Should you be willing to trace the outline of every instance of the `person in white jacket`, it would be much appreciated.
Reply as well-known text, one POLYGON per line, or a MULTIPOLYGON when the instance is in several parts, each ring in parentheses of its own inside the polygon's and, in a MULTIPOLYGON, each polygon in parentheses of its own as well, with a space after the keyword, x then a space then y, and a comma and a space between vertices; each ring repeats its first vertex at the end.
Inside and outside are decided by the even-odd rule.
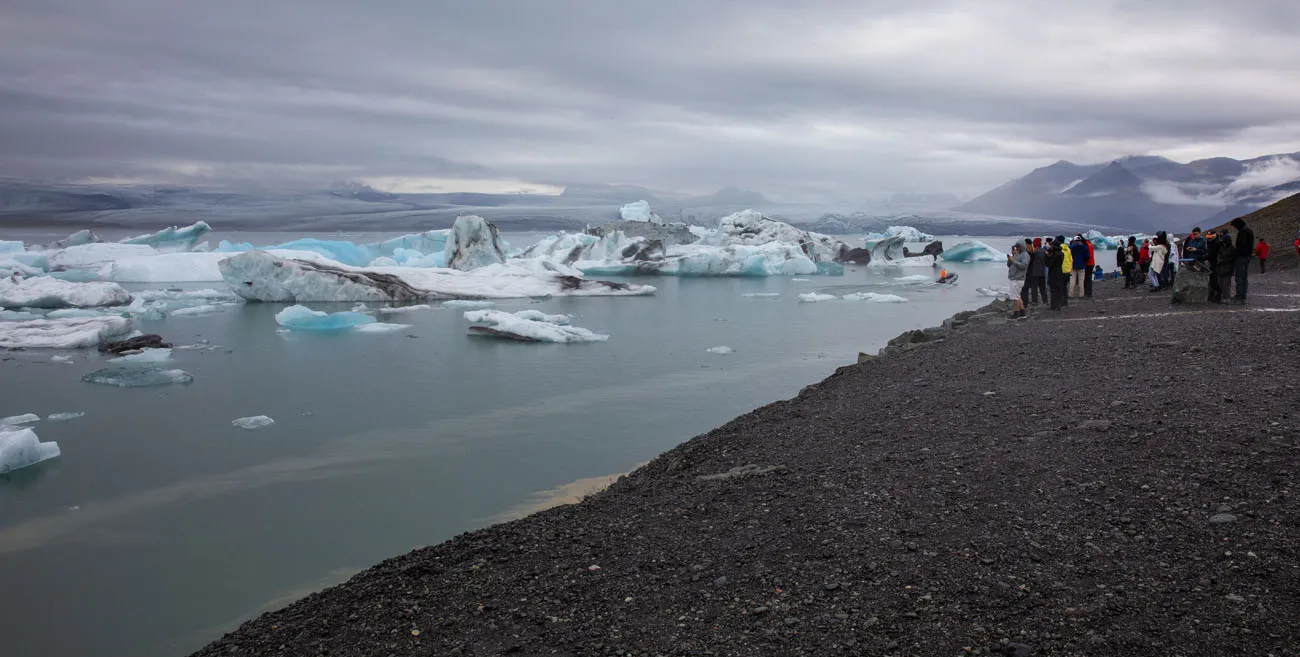
POLYGON ((1162 240, 1158 240, 1153 242, 1150 248, 1151 258, 1151 263, 1148 278, 1151 292, 1155 292, 1161 289, 1160 280, 1160 272, 1163 270, 1168 257, 1169 251, 1167 244, 1162 240))

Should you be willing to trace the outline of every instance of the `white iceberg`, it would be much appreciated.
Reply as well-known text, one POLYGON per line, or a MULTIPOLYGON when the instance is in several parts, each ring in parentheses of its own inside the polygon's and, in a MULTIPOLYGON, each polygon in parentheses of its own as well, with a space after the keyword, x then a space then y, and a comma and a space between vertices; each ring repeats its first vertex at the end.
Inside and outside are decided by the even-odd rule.
POLYGON ((120 240, 122 244, 148 245, 162 252, 177 251, 190 251, 201 237, 210 231, 211 227, 205 222, 200 221, 189 226, 181 228, 173 226, 153 233, 120 240))
POLYGON ((519 261, 485 266, 469 271, 445 269, 401 267, 393 268, 360 268, 283 258, 262 251, 253 251, 230 257, 220 263, 223 276, 237 294, 249 300, 275 302, 397 302, 465 298, 470 299, 563 296, 621 296, 654 294, 654 287, 585 279, 575 270, 544 261, 519 261))
POLYGON ((291 330, 304 331, 336 331, 349 330, 367 324, 376 323, 375 318, 367 314, 353 311, 346 311, 331 313, 316 311, 301 305, 294 305, 279 311, 275 316, 277 323, 291 330))
POLYGON ((138 353, 125 355, 112 359, 108 362, 126 364, 155 364, 170 361, 172 357, 172 349, 168 348, 145 348, 138 353))
POLYGON ((57 442, 40 442, 36 432, 30 429, 23 429, 16 431, 6 431, 0 430, 0 474, 5 474, 23 468, 60 456, 61 452, 57 442))
POLYGON ((164 369, 156 367, 136 367, 127 366, 100 369, 89 373, 82 377, 83 382, 124 388, 147 387, 154 387, 172 385, 184 385, 193 382, 193 376, 189 373, 179 369, 164 369))
POLYGON ((799 297, 800 302, 810 303, 833 300, 839 298, 834 295, 819 293, 801 293, 799 297))
POLYGON ((929 283, 936 280, 934 276, 923 274, 915 274, 913 275, 902 276, 894 279, 896 281, 906 283, 929 283))
POLYGON ((930 242, 935 240, 935 236, 923 232, 911 226, 890 226, 880 233, 870 233, 864 236, 866 240, 873 241, 895 236, 902 237, 905 242, 930 242))
POLYGON ((647 201, 641 200, 635 202, 626 204, 620 208, 620 215, 623 221, 632 221, 656 223, 663 223, 663 221, 659 216, 652 212, 650 205, 647 201))
POLYGON ((59 249, 93 243, 98 243, 102 241, 95 233, 88 229, 84 229, 73 233, 66 238, 56 241, 48 246, 52 249, 59 249))
POLYGON ((499 232, 496 226, 479 215, 458 216, 448 237, 444 252, 444 261, 448 268, 466 271, 489 265, 504 263, 506 259, 505 249, 501 242, 499 232))
POLYGON ((213 314, 220 312, 230 304, 215 305, 217 304, 204 304, 200 305, 174 309, 167 313, 170 316, 176 317, 195 316, 201 316, 213 314))
POLYGON ((782 293, 746 293, 741 295, 742 297, 751 298, 771 298, 780 297, 782 293))
POLYGON ((8 254, 0 254, 0 277, 8 278, 12 278, 15 274, 21 277, 26 277, 39 276, 45 273, 45 269, 32 266, 8 254))
POLYGON ((440 305, 447 308, 464 309, 478 309, 489 308, 495 306, 495 302, 482 300, 449 300, 444 302, 440 305))
POLYGON ((231 421, 233 426, 247 430, 254 430, 275 424, 275 420, 268 416, 264 415, 244 417, 231 421))
POLYGON ((877 303, 905 303, 909 300, 898 295, 867 292, 856 293, 843 295, 841 298, 849 301, 861 301, 877 303))
POLYGON ((0 418, 0 427, 14 427, 20 425, 36 422, 40 420, 40 416, 30 413, 25 414, 0 418))
POLYGON ((752 246, 736 245, 721 247, 686 245, 675 247, 671 250, 672 257, 660 267, 661 273, 670 273, 681 276, 781 276, 810 275, 819 273, 818 264, 798 245, 772 242, 752 246))
POLYGON ((408 324, 375 322, 358 326, 353 329, 356 333, 388 333, 395 332, 411 328, 414 325, 408 324))
POLYGON ((117 316, 105 316, 97 318, 46 319, 21 322, 0 322, 0 347, 69 349, 97 347, 103 341, 119 338, 131 332, 132 324, 129 318, 117 316))
POLYGON ((1005 254, 978 240, 970 240, 961 242, 945 250, 941 256, 944 261, 955 262, 996 261, 1005 259, 1005 254))
POLYGON ((54 422, 68 421, 85 416, 85 412, 81 412, 63 412, 53 413, 47 416, 47 420, 54 422))
POLYGON ((515 313, 493 310, 476 310, 464 312, 464 318, 474 324, 470 328, 470 332, 482 335, 505 338, 528 342, 574 343, 607 341, 610 336, 595 333, 587 329, 568 325, 570 318, 565 315, 549 315, 533 310, 526 310, 515 313))
POLYGON ((51 252, 47 257, 51 269, 91 270, 96 271, 118 260, 126 258, 158 255, 158 251, 147 245, 136 245, 116 243, 88 243, 51 252))
POLYGON ((53 355, 50 360, 53 363, 67 364, 71 364, 74 362, 72 358, 68 356, 64 355, 53 355))
MULTIPOLYGON (((418 311, 431 310, 432 306, 425 304, 419 304, 415 305, 390 307, 384 307, 376 309, 375 312, 381 314, 401 314, 418 311)), ((490 302, 478 302, 481 303, 492 303, 490 302)))
POLYGON ((826 235, 802 230, 786 223, 770 219, 753 210, 745 210, 727 216, 721 219, 717 230, 704 235, 700 240, 702 244, 723 246, 732 245, 744 245, 749 246, 778 243, 796 246, 815 262, 832 262, 837 260, 850 249, 841 241, 826 235))
POLYGON ((734 353, 735 350, 731 347, 727 346, 714 346, 705 350, 709 353, 723 355, 734 353))
POLYGON ((23 307, 40 308, 90 307, 123 305, 131 302, 131 295, 118 284, 103 282, 72 283, 45 276, 16 280, 0 278, 0 307, 11 308, 23 307))

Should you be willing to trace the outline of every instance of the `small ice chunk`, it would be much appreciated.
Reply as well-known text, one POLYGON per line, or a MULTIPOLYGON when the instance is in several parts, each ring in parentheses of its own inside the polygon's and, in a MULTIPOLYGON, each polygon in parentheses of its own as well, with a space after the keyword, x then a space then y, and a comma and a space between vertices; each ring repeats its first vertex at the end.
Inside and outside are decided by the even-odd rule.
POLYGON ((772 298, 781 296, 780 293, 747 293, 742 295, 743 297, 752 298, 772 298))
POLYGON ((348 311, 333 313, 312 310, 302 305, 294 305, 282 310, 275 315, 275 319, 280 325, 292 330, 309 331, 334 331, 349 330, 367 324, 376 322, 375 318, 369 315, 353 311, 348 311))
POLYGON ((709 353, 718 354, 724 355, 734 353, 735 350, 731 347, 727 346, 716 346, 707 349, 706 351, 709 353))
POLYGON ((268 426, 274 424, 275 420, 268 416, 264 415, 244 417, 231 421, 233 426, 247 430, 252 430, 268 426))
POLYGON ((812 279, 802 278, 792 278, 791 281, 794 282, 810 282, 811 280, 812 279))
POLYGON ((1009 292, 986 287, 980 287, 975 291, 982 296, 991 297, 1009 296, 1009 292))
POLYGON ((909 300, 898 295, 867 292, 849 294, 841 296, 844 300, 855 301, 861 301, 879 303, 904 303, 909 300))
POLYGON ((169 312, 168 316, 198 316, 214 314, 222 311, 223 306, 208 304, 181 308, 169 312))
POLYGON ((447 308, 468 309, 478 309, 489 308, 495 306, 495 302, 482 300, 450 300, 442 303, 442 306, 447 308))
POLYGON ((431 310, 432 306, 425 304, 419 304, 417 305, 395 307, 384 307, 376 309, 376 312, 380 314, 395 314, 419 311, 427 310, 431 310))
POLYGON ((376 322, 355 327, 355 332, 364 333, 386 333, 404 330, 414 326, 410 324, 384 323, 376 322))
POLYGON ((177 369, 164 369, 156 367, 127 367, 105 368, 89 373, 82 377, 83 382, 126 388, 151 387, 184 384, 188 384, 193 381, 193 377, 190 373, 177 369))
POLYGON ((799 295, 799 299, 801 302, 808 303, 833 300, 837 299, 836 295, 817 293, 804 293, 799 295))
POLYGON ((894 278, 895 281, 904 282, 930 282, 936 279, 932 276, 923 274, 916 274, 914 275, 903 276, 894 278))
POLYGON ((111 359, 109 362, 127 364, 155 364, 170 361, 172 357, 172 349, 168 348, 144 348, 139 353, 126 355, 111 359))
POLYGON ((60 448, 56 442, 41 442, 33 429, 25 428, 15 431, 0 431, 0 474, 4 474, 15 470, 33 465, 43 461, 57 457, 61 454, 60 448))
POLYGON ((72 358, 68 356, 64 355, 55 355, 51 357, 51 362, 55 363, 70 364, 74 362, 72 358))
POLYGON ((40 417, 35 414, 28 413, 26 414, 0 418, 0 427, 9 426, 15 426, 39 421, 40 417))
POLYGON ((47 416, 47 420, 54 422, 67 421, 79 418, 85 415, 85 412, 63 412, 53 413, 47 416))
POLYGON ((562 343, 595 342, 608 340, 609 336, 595 333, 587 329, 568 325, 570 317, 563 315, 548 315, 535 310, 528 310, 512 313, 495 310, 476 310, 463 313, 465 318, 475 325, 470 327, 471 333, 488 336, 505 338, 528 342, 547 342, 562 343))

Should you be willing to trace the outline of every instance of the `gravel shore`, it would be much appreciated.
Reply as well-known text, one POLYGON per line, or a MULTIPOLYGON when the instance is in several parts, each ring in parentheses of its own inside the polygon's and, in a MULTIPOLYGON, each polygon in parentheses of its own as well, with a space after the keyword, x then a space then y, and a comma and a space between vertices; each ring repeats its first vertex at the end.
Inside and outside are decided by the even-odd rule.
POLYGON ((1000 314, 976 315, 952 330, 901 339, 888 355, 845 367, 791 399, 766 406, 679 446, 586 500, 472 533, 386 561, 344 583, 245 624, 196 655, 862 655, 1279 656, 1300 654, 1300 509, 1291 491, 1300 465, 1300 330, 1300 278, 1294 270, 1252 277, 1252 302, 1243 306, 1170 306, 1168 296, 1099 283, 1094 301, 1073 300, 1064 312, 1036 311, 1029 320, 1006 322, 1000 314))

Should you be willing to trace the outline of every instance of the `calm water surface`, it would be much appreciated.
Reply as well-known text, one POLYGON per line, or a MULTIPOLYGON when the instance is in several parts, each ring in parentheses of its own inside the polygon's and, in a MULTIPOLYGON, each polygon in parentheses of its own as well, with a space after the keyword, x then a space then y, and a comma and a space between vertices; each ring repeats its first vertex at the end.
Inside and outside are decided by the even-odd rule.
MULTIPOLYGON (((764 403, 788 397, 906 329, 932 325, 954 312, 984 304, 975 288, 1005 282, 1001 264, 948 265, 962 280, 953 288, 897 281, 898 276, 933 273, 929 268, 851 269, 842 277, 742 279, 640 279, 660 287, 656 297, 501 301, 497 308, 573 314, 574 324, 613 336, 605 343, 572 345, 522 344, 468 336, 461 311, 437 307, 384 320, 414 325, 394 334, 312 335, 279 333, 273 316, 283 305, 246 303, 206 317, 172 317, 139 326, 176 344, 208 347, 174 352, 175 365, 195 375, 189 386, 126 390, 81 383, 80 376, 105 364, 93 351, 75 352, 73 365, 50 363, 50 351, 0 353, 0 415, 84 411, 78 420, 34 424, 41 439, 59 441, 62 457, 0 478, 0 588, 10 592, 0 622, 5 656, 142 657, 186 654, 258 612, 275 608, 396 554, 485 525, 538 501, 540 493, 572 481, 624 472, 679 443, 764 403), (799 292, 842 294, 861 291, 894 293, 910 299, 900 304, 849 302, 798 303, 799 292), (276 425, 253 432, 233 428, 230 420, 260 413, 276 418, 276 425), (715 356, 705 349, 726 345, 736 353, 715 356)), ((303 235, 219 235, 262 245, 303 235)), ((388 235, 330 234, 322 237, 371 241, 388 235)), ((4 237, 47 241, 31 231, 4 237)), ((323 310, 345 310, 351 305, 308 304, 323 310)), ((513 236, 514 246, 527 245, 530 236, 513 236)))

